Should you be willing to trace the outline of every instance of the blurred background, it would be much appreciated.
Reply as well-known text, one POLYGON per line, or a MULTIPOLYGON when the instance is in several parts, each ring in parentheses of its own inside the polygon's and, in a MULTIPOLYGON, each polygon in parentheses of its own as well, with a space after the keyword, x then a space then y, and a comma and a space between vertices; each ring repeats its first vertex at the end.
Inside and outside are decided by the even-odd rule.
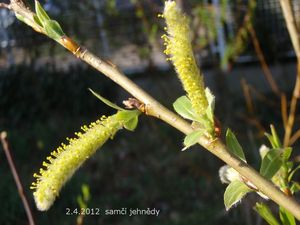
MULTIPOLYGON (((241 204, 227 213, 223 204, 223 193, 226 186, 220 183, 217 171, 224 163, 198 146, 181 153, 183 135, 160 121, 142 116, 135 132, 121 131, 79 169, 70 181, 66 184, 54 205, 49 211, 41 213, 36 210, 29 187, 33 179, 32 174, 38 170, 46 156, 68 137, 73 137, 80 126, 96 120, 104 114, 108 115, 114 112, 90 94, 89 87, 119 105, 130 96, 115 84, 79 60, 53 41, 37 33, 17 20, 13 14, 5 9, 0 9, 0 130, 7 131, 15 162, 38 224, 78 224, 76 216, 66 216, 66 208, 74 209, 81 206, 78 197, 82 195, 82 185, 87 184, 91 198, 86 204, 91 208, 109 209, 132 208, 155 208, 160 210, 160 216, 85 216, 82 224, 204 224, 208 225, 229 224, 265 224, 252 209, 257 196, 250 194, 241 204)), ((243 147, 249 163, 257 169, 260 161, 258 150, 263 143, 268 143, 263 133, 269 131, 269 125, 274 124, 280 136, 284 136, 284 106, 290 103, 296 76, 296 60, 278 0, 182 0, 177 2, 190 18, 192 43, 199 66, 201 66, 206 84, 216 96, 216 115, 221 122, 222 132, 229 127, 235 132, 243 147)), ((184 94, 173 68, 165 59, 161 37, 165 25, 163 20, 156 16, 163 11, 163 0, 100 0, 70 1, 49 0, 40 1, 51 17, 59 21, 67 34, 99 56, 112 62, 131 79, 169 108, 176 99, 184 94)), ((27 219, 3 151, 0 151, 0 193, 1 211, 0 224, 27 224, 27 219)), ((298 28, 300 28, 300 1, 291 0, 298 28)), ((294 160, 299 162, 299 144, 297 135, 293 138, 294 160)), ((294 126, 294 131, 299 130, 299 107, 294 126)), ((33 7, 34 1, 27 1, 33 7)))

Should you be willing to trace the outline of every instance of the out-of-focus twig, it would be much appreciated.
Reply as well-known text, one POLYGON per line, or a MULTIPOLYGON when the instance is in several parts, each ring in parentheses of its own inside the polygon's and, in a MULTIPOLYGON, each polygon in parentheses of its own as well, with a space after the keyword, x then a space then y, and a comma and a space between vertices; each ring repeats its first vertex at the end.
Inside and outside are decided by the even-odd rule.
POLYGON ((247 27, 247 28, 251 36, 252 41, 254 46, 255 51, 260 63, 265 76, 272 90, 276 95, 281 96, 281 93, 274 79, 267 63, 266 62, 264 55, 257 37, 256 32, 252 25, 252 23, 248 23, 250 24, 247 27))
POLYGON ((297 72, 296 84, 295 85, 292 98, 291 101, 290 110, 289 114, 285 131, 284 142, 284 146, 288 146, 288 144, 292 135, 292 130, 294 125, 295 117, 297 106, 298 100, 300 96, 300 59, 298 59, 297 72))
POLYGON ((287 99, 285 94, 283 92, 281 95, 281 114, 283 122, 284 128, 286 128, 288 119, 287 106, 287 99))
POLYGON ((241 82, 242 87, 244 96, 245 97, 247 109, 249 114, 253 116, 254 110, 253 102, 251 97, 249 85, 247 83, 245 79, 242 79, 241 82))
POLYGON ((298 34, 298 32, 295 20, 293 16, 294 15, 293 12, 290 0, 280 0, 280 2, 284 17, 291 40, 298 60, 300 59, 300 42, 298 34))
POLYGON ((246 121, 248 123, 255 126, 259 132, 259 136, 261 137, 264 136, 265 130, 263 126, 259 120, 258 117, 255 116, 255 111, 253 101, 251 94, 251 86, 247 83, 245 79, 242 79, 241 82, 242 87, 244 95, 246 102, 248 113, 250 115, 240 115, 242 119, 246 121))
POLYGON ((300 137, 300 129, 296 131, 290 139, 289 144, 290 146, 294 144, 300 137))
POLYGON ((0 8, 5 8, 10 9, 10 5, 5 3, 0 3, 0 8))
POLYGON ((280 2, 283 13, 287 27, 292 43, 294 49, 297 57, 297 72, 296 83, 294 88, 293 95, 291 101, 290 110, 287 123, 285 128, 284 145, 284 146, 288 146, 291 137, 295 119, 295 115, 297 106, 298 99, 300 96, 300 42, 297 28, 293 14, 293 13, 290 0, 280 0, 280 2))
POLYGON ((24 208, 26 212, 29 224, 30 225, 35 225, 35 223, 33 217, 32 212, 27 199, 20 179, 16 168, 14 162, 10 149, 9 144, 7 138, 7 133, 5 132, 1 132, 0 135, 1 142, 11 171, 15 181, 18 191, 20 197, 24 206, 24 208))

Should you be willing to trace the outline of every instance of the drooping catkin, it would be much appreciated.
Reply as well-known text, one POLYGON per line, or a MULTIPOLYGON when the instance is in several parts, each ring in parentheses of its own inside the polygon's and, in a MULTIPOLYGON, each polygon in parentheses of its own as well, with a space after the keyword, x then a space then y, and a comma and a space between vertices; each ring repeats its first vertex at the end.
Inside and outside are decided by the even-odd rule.
POLYGON ((117 131, 122 128, 123 125, 121 121, 117 119, 118 113, 109 117, 103 117, 95 122, 92 123, 88 126, 81 127, 83 132, 74 133, 78 138, 74 138, 66 139, 70 142, 67 145, 63 144, 54 151, 47 157, 47 161, 43 161, 43 168, 40 169, 39 174, 35 173, 36 182, 33 182, 31 188, 35 190, 33 194, 37 208, 42 211, 48 210, 55 200, 59 193, 62 187, 70 178, 79 167, 100 147, 110 138, 112 138, 117 131))

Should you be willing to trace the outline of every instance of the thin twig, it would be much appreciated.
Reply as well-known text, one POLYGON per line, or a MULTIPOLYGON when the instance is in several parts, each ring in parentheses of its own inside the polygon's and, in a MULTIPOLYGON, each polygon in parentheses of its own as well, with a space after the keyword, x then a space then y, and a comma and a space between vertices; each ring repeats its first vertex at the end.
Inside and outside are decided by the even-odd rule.
POLYGON ((249 115, 253 115, 254 113, 254 108, 252 98, 250 93, 250 89, 248 84, 247 83, 245 79, 242 79, 241 82, 243 92, 246 102, 246 104, 249 115))
MULTIPOLYGON (((83 50, 80 46, 76 52, 76 56, 102 73, 115 82, 140 101, 145 104, 147 114, 158 118, 173 127, 185 134, 189 134, 194 131, 189 123, 162 105, 142 89, 133 82, 116 68, 107 63, 87 50, 83 50)), ((212 141, 205 136, 200 136, 198 143, 213 154, 222 160, 227 164, 239 172, 244 178, 248 180, 254 185, 263 193, 275 202, 290 211, 296 218, 300 220, 300 205, 291 197, 287 196, 276 187, 271 182, 264 178, 255 170, 250 166, 229 152, 220 139, 212 141)), ((11 0, 12 10, 21 15, 29 20, 27 24, 35 28, 39 28, 35 23, 31 23, 34 16, 34 13, 27 9, 23 3, 19 4, 21 0, 11 0)), ((40 33, 45 33, 42 29, 40 33)))
POLYGON ((11 9, 9 4, 4 3, 0 3, 0 8, 4 8, 11 9))
POLYGON ((242 118, 248 123, 255 126, 259 132, 259 136, 261 137, 264 135, 265 131, 265 130, 258 118, 255 115, 255 113, 253 101, 251 94, 251 88, 249 84, 247 83, 245 79, 242 79, 241 82, 244 95, 246 102, 248 113, 248 115, 241 115, 242 118))
POLYGON ((294 88, 293 95, 291 101, 290 110, 288 119, 287 124, 285 130, 284 142, 284 146, 288 146, 290 139, 292 135, 293 126, 294 126, 295 117, 297 106, 299 96, 300 92, 300 62, 299 60, 297 67, 297 74, 296 83, 294 88))
POLYGON ((295 115, 297 106, 298 99, 300 96, 300 42, 297 28, 294 17, 293 18, 293 13, 290 1, 288 0, 280 0, 280 2, 283 13, 287 27, 292 43, 294 49, 297 57, 297 70, 296 83, 295 85, 291 102, 290 110, 287 123, 285 129, 284 142, 284 146, 288 146, 291 137, 295 119, 295 115))
POLYGON ((257 37, 256 32, 251 23, 248 24, 247 28, 251 36, 255 51, 260 63, 265 76, 272 90, 276 95, 280 96, 281 94, 281 93, 274 79, 267 63, 266 62, 264 55, 257 37))
POLYGON ((286 128, 288 119, 287 110, 287 99, 285 94, 283 92, 281 95, 281 114, 284 127, 285 128, 286 128))
POLYGON ((9 145, 7 138, 7 133, 5 132, 1 132, 0 135, 1 142, 11 171, 15 181, 18 191, 20 197, 24 206, 24 208, 26 212, 29 224, 31 225, 35 225, 35 223, 33 217, 32 212, 27 199, 20 179, 16 168, 14 162, 13 157, 10 150, 9 145))
POLYGON ((300 137, 300 129, 296 131, 290 139, 289 144, 289 146, 293 145, 300 137))

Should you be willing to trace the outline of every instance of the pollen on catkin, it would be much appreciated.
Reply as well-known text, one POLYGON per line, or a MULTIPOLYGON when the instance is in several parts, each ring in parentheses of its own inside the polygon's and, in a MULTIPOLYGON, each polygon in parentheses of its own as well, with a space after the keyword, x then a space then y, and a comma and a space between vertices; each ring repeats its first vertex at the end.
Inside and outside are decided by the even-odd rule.
POLYGON ((181 11, 176 5, 176 2, 172 1, 166 1, 163 16, 165 18, 167 26, 167 36, 166 34, 162 36, 164 43, 166 47, 164 53, 170 57, 167 59, 172 61, 175 67, 179 77, 188 96, 192 104, 194 111, 200 116, 204 115, 208 105, 208 102, 205 93, 204 86, 203 77, 200 72, 195 59, 192 48, 191 44, 190 35, 189 20, 181 11))
POLYGON ((81 127, 82 131, 74 134, 78 137, 76 138, 71 138, 67 139, 69 143, 67 145, 63 144, 54 151, 47 157, 47 161, 43 161, 43 168, 40 169, 39 174, 35 173, 36 182, 33 182, 31 188, 35 190, 33 194, 37 208, 42 211, 48 210, 55 200, 59 193, 62 187, 74 173, 83 163, 87 159, 110 138, 112 138, 117 131, 122 128, 122 123, 116 118, 118 114, 108 117, 103 117, 95 122, 92 123, 88 126, 81 127))

